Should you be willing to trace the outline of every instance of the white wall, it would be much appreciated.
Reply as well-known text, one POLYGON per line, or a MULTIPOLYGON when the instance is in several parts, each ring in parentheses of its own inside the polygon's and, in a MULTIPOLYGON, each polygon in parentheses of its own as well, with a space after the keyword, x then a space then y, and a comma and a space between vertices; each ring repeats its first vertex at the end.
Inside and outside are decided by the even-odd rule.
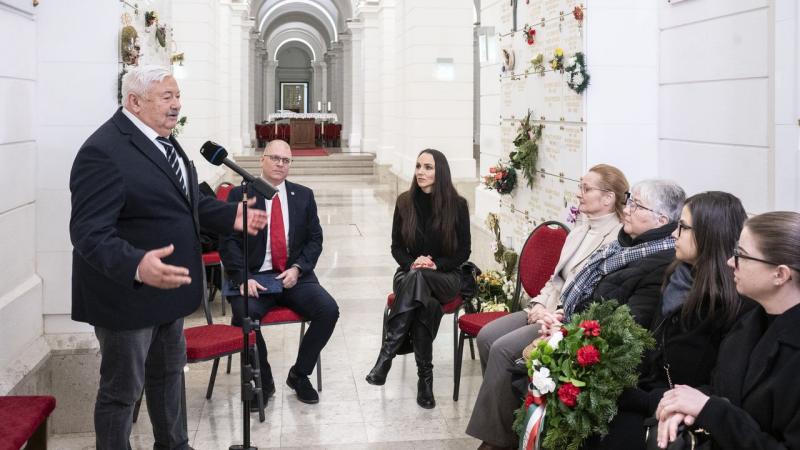
POLYGON ((691 192, 712 189, 726 190, 739 196, 749 212, 755 213, 778 209, 800 210, 800 163, 798 139, 798 103, 800 79, 798 75, 798 3, 793 0, 717 0, 662 5, 660 9, 660 149, 659 162, 662 173, 678 180, 691 192))
MULTIPOLYGON (((36 103, 37 72, 36 67, 37 40, 36 33, 37 23, 31 3, 23 0, 0 0, 0 41, 5 43, 0 49, 0 58, 7 63, 0 66, 0 90, 3 100, 0 106, 0 166, 0 188, 4 194, 0 199, 0 253, 3 257, 0 267, 0 365, 0 377, 27 346, 43 333, 42 309, 43 283, 36 273, 36 213, 39 206, 36 200, 37 178, 36 103)), ((0 394, 4 394, 6 389, 1 389, 0 394)))

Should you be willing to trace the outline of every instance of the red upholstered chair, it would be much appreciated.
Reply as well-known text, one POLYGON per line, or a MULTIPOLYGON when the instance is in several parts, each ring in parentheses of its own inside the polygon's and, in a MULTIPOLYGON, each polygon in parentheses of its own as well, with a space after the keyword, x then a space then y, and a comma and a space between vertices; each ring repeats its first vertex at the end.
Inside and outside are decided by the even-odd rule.
MULTIPOLYGON (((552 275, 559 260, 560 254, 569 230, 565 225, 555 221, 549 221, 541 224, 532 231, 525 243, 520 254, 517 273, 517 282, 512 304, 518 307, 523 288, 530 297, 537 296, 552 275)), ((465 314, 458 319, 459 334, 455 360, 453 401, 458 401, 463 353, 464 339, 469 339, 471 344, 482 328, 492 321, 509 313, 506 312, 480 312, 471 314, 465 314)))
MULTIPOLYGON (((213 301, 217 291, 217 287, 213 282, 218 270, 221 273, 222 266, 220 256, 218 251, 210 251, 202 254, 202 258, 204 267, 209 269, 209 278, 212 282, 207 282, 208 297, 209 301, 213 301)), ((222 182, 217 188, 215 192, 217 200, 226 201, 230 192, 234 185, 228 182, 222 182)), ((224 299, 221 299, 222 316, 226 316, 226 307, 224 299)))
MULTIPOLYGON (((213 323, 208 301, 207 290, 202 301, 207 324, 184 329, 187 363, 194 363, 213 360, 213 364, 207 389, 206 399, 210 399, 212 395, 220 358, 242 352, 243 346, 243 338, 242 329, 236 326, 213 323)), ((133 423, 137 420, 141 402, 141 396, 135 405, 133 423)), ((249 340, 250 346, 255 344, 255 334, 250 332, 249 340)), ((185 409, 185 388, 182 394, 185 409)))
POLYGON ((56 406, 56 399, 51 396, 2 396, 0 400, 0 450, 19 450, 25 444, 25 450, 45 450, 47 446, 47 419, 56 406))

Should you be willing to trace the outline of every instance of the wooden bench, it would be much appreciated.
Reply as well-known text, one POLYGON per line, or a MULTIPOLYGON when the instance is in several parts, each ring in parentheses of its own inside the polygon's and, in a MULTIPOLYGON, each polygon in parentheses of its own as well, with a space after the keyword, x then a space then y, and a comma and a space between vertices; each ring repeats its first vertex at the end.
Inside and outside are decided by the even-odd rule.
POLYGON ((42 450, 47 448, 47 419, 55 407, 56 401, 53 396, 2 396, 0 400, 0 437, 0 450, 20 450, 24 446, 24 450, 42 450))

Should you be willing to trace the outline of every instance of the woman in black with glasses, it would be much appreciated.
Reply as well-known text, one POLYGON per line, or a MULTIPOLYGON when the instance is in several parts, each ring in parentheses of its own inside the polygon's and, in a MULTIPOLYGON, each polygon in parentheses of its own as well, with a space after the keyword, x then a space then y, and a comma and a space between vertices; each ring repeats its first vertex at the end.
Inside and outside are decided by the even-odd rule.
POLYGON ((676 437, 678 424, 683 423, 704 429, 710 436, 712 449, 800 449, 800 385, 796 382, 800 369, 800 243, 800 213, 787 211, 767 213, 747 219, 733 256, 728 261, 739 293, 753 299, 759 306, 743 316, 722 343, 709 390, 680 385, 665 393, 655 414, 659 420, 658 439, 659 447, 664 448, 676 437))
POLYGON ((645 355, 637 388, 625 390, 618 401, 619 412, 611 423, 610 432, 599 443, 597 438, 588 442, 587 449, 645 449, 644 419, 652 416, 663 394, 675 384, 708 385, 721 341, 736 321, 742 309, 742 302, 736 291, 733 274, 726 265, 731 256, 747 216, 739 199, 728 193, 715 191, 701 193, 688 198, 684 204, 678 226, 672 235, 675 239, 675 260, 667 270, 660 303, 650 327, 657 341, 657 349, 645 355))

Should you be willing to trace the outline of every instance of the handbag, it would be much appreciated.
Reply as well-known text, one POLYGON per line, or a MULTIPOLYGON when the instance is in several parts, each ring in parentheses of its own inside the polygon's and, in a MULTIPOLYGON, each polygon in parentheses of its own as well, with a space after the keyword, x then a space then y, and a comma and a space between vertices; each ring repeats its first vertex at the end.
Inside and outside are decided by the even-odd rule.
POLYGON ((477 280, 477 276, 481 274, 481 270, 471 261, 467 261, 459 267, 460 279, 460 294, 462 298, 465 309, 468 313, 474 313, 473 309, 471 300, 476 296, 478 291, 477 280))
MULTIPOLYGON (((677 430, 676 439, 668 444, 667 450, 705 450, 711 448, 711 442, 709 433, 700 428, 694 429, 683 424, 680 424, 677 430)), ((643 424, 645 428, 645 446, 647 450, 662 450, 657 446, 658 432, 658 425, 659 421, 654 417, 646 418, 643 424)), ((665 335, 661 332, 661 345, 665 363, 663 367, 665 371, 668 383, 670 389, 674 388, 668 362, 665 335)), ((660 323, 656 330, 660 329, 660 323)))
MULTIPOLYGON (((668 444, 667 450, 703 450, 711 448, 707 432, 701 429, 692 429, 682 424, 678 427, 676 439, 668 444)), ((657 446, 658 428, 658 420, 654 417, 644 420, 646 449, 649 450, 662 450, 657 446)))

